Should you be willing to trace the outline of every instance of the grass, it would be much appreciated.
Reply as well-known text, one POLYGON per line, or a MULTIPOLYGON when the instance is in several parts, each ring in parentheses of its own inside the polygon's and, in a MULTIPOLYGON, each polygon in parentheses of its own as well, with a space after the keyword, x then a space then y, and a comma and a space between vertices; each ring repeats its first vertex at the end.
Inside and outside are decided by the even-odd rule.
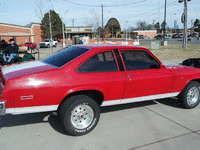
MULTIPOLYGON (((159 46, 159 49, 149 49, 152 47, 149 45, 140 45, 140 46, 148 48, 158 59, 163 60, 181 59, 194 58, 200 58, 200 45, 189 45, 188 44, 187 49, 183 49, 182 46, 183 45, 175 45, 159 46)), ((51 54, 51 50, 48 48, 46 49, 40 49, 40 58, 44 58, 44 57, 49 55, 51 54)), ((60 49, 59 47, 55 47, 57 48, 53 48, 53 50, 54 52, 60 49)))
POLYGON ((145 45, 142 47, 145 47, 149 49, 153 54, 161 60, 166 60, 179 59, 196 58, 200 58, 200 45, 187 45, 187 49, 182 48, 182 45, 173 45, 161 46, 160 45, 158 49, 151 49, 151 46, 149 45, 145 45))

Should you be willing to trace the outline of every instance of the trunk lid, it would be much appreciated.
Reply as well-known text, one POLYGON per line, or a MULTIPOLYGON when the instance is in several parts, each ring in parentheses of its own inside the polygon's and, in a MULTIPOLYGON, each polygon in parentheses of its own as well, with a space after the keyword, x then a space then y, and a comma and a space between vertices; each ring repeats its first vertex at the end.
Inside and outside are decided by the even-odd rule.
MULTIPOLYGON (((15 64, 7 66, 3 66, 1 70, 1 76, 2 80, 4 78, 5 80, 9 80, 9 79, 21 76, 32 74, 36 73, 50 70, 54 69, 58 69, 56 67, 46 64, 40 61, 31 61, 33 62, 28 62, 19 64, 15 64)), ((5 82, 4 80, 4 84, 5 86, 5 82)))

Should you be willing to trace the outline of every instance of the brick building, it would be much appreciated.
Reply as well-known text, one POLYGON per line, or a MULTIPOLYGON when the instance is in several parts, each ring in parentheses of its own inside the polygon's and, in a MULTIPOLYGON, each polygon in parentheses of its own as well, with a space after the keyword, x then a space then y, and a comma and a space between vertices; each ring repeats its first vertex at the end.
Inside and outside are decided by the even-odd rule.
POLYGON ((14 38, 16 42, 16 43, 21 44, 19 43, 31 42, 40 43, 42 41, 41 34, 40 24, 38 23, 31 23, 30 26, 22 26, 10 24, 0 23, 0 40, 5 39, 7 42, 10 38, 14 38))
POLYGON ((131 36, 131 38, 133 38, 137 36, 142 35, 145 37, 151 38, 151 39, 155 38, 155 37, 157 34, 157 30, 139 30, 137 31, 132 31, 130 32, 131 36))

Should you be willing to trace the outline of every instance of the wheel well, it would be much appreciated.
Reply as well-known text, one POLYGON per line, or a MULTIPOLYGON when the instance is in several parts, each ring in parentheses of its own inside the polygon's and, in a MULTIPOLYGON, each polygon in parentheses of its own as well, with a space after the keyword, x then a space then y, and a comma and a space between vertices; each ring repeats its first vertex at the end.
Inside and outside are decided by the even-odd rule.
MULTIPOLYGON (((188 84, 189 83, 192 81, 196 81, 197 82, 200 84, 200 79, 196 79, 189 81, 182 90, 183 92, 184 89, 188 84)), ((181 91, 178 96, 182 93, 181 91)))
POLYGON ((90 97, 96 101, 99 106, 101 105, 104 99, 104 95, 99 91, 95 90, 86 90, 82 91, 78 91, 70 94, 65 97, 60 104, 58 108, 59 109, 63 102, 69 98, 70 97, 77 95, 86 95, 90 97))
POLYGON ((200 85, 200 79, 194 79, 196 80, 192 80, 189 82, 194 81, 195 81, 199 83, 200 85))

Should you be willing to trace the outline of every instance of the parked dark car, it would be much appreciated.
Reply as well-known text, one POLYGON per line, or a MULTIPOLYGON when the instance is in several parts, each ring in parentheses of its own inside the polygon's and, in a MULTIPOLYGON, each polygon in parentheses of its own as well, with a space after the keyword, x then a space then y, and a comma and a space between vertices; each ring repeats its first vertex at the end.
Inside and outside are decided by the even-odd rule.
POLYGON ((139 39, 144 39, 144 35, 139 35, 139 39))
POLYGON ((199 68, 200 68, 200 58, 191 58, 184 60, 181 64, 181 65, 194 67, 199 68))
POLYGON ((172 38, 181 38, 182 36, 182 34, 174 34, 173 33, 172 38))

